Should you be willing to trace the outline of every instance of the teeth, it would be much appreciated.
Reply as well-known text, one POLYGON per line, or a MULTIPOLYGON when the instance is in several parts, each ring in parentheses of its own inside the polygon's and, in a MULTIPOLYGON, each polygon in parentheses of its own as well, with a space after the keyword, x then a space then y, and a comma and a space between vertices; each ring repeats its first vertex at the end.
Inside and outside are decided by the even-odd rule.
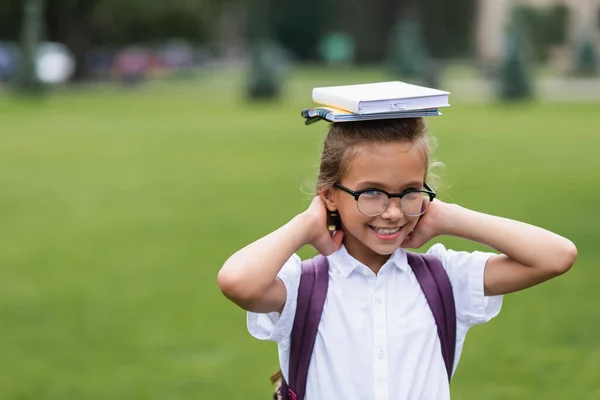
POLYGON ((391 229, 386 229, 373 227, 373 229, 377 232, 381 234, 385 234, 387 235, 395 233, 401 229, 399 226, 399 228, 391 229))

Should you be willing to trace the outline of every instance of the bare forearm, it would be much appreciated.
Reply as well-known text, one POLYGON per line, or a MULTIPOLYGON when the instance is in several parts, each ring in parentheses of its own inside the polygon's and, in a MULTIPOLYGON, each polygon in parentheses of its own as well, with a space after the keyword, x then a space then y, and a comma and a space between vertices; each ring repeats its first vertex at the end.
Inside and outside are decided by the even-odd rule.
POLYGON ((530 267, 557 270, 570 267, 574 259, 575 248, 572 242, 558 235, 541 228, 524 223, 500 217, 485 214, 466 209, 457 205, 449 205, 448 210, 452 211, 446 214, 445 234, 459 237, 478 242, 488 246, 504 254, 511 259, 530 267))
POLYGON ((247 298, 264 293, 272 284, 278 273, 289 258, 306 243, 307 230, 306 225, 301 216, 297 216, 277 230, 241 249, 231 256, 222 267, 218 279, 222 290, 227 294, 238 297, 247 298))
POLYGON ((266 313, 276 311, 281 312, 287 299, 287 289, 282 280, 277 278, 277 274, 283 267, 288 259, 302 246, 309 244, 315 248, 320 254, 328 255, 340 248, 343 237, 343 231, 337 232, 332 236, 328 229, 327 222, 327 210, 321 196, 315 196, 307 210, 295 217, 282 227, 242 249, 237 252, 228 259, 219 272, 217 280, 221 291, 231 300, 239 306, 249 311, 266 313))

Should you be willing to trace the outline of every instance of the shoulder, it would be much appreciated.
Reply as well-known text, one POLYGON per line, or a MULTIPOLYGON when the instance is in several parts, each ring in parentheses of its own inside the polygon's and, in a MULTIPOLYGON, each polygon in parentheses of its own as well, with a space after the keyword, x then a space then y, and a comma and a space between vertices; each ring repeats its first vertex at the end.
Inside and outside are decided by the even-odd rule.
POLYGON ((300 279, 301 271, 302 260, 298 255, 294 253, 285 263, 277 275, 281 279, 286 283, 286 281, 295 281, 300 279))
POLYGON ((456 251, 451 249, 447 249, 442 243, 436 243, 427 252, 426 254, 434 256, 440 260, 444 268, 450 276, 451 280, 456 273, 463 272, 470 269, 477 268, 484 268, 485 264, 489 258, 495 255, 496 253, 476 251, 471 252, 463 251, 456 251))
POLYGON ((329 261, 327 257, 317 255, 317 256, 308 258, 303 261, 297 254, 293 254, 286 262, 277 275, 278 278, 282 280, 288 290, 291 285, 298 287, 304 270, 308 272, 313 270, 313 268, 322 269, 327 269, 329 265, 329 261), (315 261, 312 263, 308 261, 315 261))
POLYGON ((484 276, 487 260, 496 253, 475 251, 471 252, 451 250, 440 244, 435 244, 428 250, 427 254, 437 257, 441 262, 449 277, 455 299, 458 319, 469 325, 485 322, 497 315, 500 310, 502 297, 485 297, 484 292, 484 276))
POLYGON ((252 336, 262 340, 268 340, 281 342, 289 338, 292 329, 296 308, 298 289, 301 273, 301 259, 297 254, 293 254, 285 263, 277 275, 284 285, 286 290, 286 300, 282 312, 263 313, 247 312, 247 323, 248 329, 252 336))

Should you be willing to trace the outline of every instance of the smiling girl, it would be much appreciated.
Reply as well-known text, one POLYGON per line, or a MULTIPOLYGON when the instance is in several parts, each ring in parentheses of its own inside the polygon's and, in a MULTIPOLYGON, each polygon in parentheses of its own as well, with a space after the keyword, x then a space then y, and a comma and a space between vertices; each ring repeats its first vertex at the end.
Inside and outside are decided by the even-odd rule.
POLYGON ((577 251, 572 242, 547 230, 512 220, 481 213, 440 201, 427 181, 431 150, 425 120, 419 118, 337 123, 331 125, 322 153, 316 195, 307 210, 297 215, 282 227, 233 254, 219 272, 218 283, 224 295, 248 312, 247 322, 250 333, 257 338, 277 342, 282 375, 287 379, 290 354, 290 340, 296 309, 302 262, 295 252, 308 243, 328 259, 329 288, 319 326, 306 381, 305 399, 442 400, 450 398, 449 382, 435 323, 420 286, 408 263, 405 248, 418 248, 440 235, 451 235, 484 244, 496 252, 464 252, 447 249, 441 244, 434 244, 427 253, 439 259, 450 280, 456 306, 456 341, 455 370, 469 327, 488 321, 499 313, 504 294, 532 287, 566 272, 575 262, 577 251), (335 215, 338 228, 332 235, 328 228, 331 213, 335 215))

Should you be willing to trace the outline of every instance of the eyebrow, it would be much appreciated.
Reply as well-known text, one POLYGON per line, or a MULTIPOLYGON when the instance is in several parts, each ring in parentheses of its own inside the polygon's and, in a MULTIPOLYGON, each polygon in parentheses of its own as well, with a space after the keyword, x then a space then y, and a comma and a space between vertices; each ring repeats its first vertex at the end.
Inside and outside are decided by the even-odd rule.
MULTIPOLYGON (((357 187, 356 191, 357 190, 369 188, 374 188, 378 189, 381 188, 385 188, 387 185, 380 182, 370 181, 363 181, 365 182, 360 182, 356 185, 357 187)), ((401 191, 408 188, 419 188, 424 186, 422 181, 413 181, 403 185, 401 191)))

